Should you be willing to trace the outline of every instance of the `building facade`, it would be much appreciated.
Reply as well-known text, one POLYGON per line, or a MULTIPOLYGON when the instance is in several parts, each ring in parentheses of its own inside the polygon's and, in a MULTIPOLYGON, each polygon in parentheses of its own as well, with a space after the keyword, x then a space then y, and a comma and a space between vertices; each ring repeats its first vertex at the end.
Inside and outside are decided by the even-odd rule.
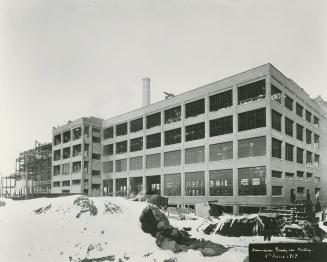
MULTIPOLYGON (((154 104, 144 103, 145 107, 105 120, 97 119, 95 127, 100 130, 98 142, 87 142, 97 155, 88 159, 89 170, 87 178, 82 172, 75 176, 74 168, 76 161, 81 163, 80 170, 84 168, 85 160, 63 153, 70 151, 74 152, 74 147, 80 146, 82 153, 86 142, 82 140, 71 140, 55 144, 55 139, 60 136, 62 141, 65 132, 74 132, 74 128, 80 126, 83 137, 86 119, 77 120, 54 130, 52 192, 82 192, 92 195, 107 195, 122 196, 142 193, 147 195, 158 194, 169 197, 169 204, 174 205, 181 204, 192 205, 198 202, 211 201, 237 210, 239 206, 254 207, 289 205, 293 200, 316 202, 316 196, 320 193, 323 175, 319 165, 323 160, 321 141, 327 130, 323 128, 326 117, 318 103, 311 99, 307 93, 270 64, 267 64, 154 104), (89 188, 85 187, 85 180, 89 182, 89 188), (70 162, 70 168, 63 166, 70 162)), ((145 90, 149 90, 149 79, 144 80, 145 90)))

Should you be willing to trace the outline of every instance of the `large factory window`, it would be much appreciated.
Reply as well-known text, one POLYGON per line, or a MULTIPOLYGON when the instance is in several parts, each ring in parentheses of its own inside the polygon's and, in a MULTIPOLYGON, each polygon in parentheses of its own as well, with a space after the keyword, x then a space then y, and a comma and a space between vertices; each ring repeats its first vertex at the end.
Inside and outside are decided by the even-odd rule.
POLYGON ((54 152, 54 161, 56 161, 61 159, 61 153, 60 149, 55 151, 54 152))
POLYGON ((92 142, 95 143, 101 143, 101 137, 96 136, 92 136, 92 142))
POLYGON ((262 137, 258 137, 245 139, 241 140, 238 141, 238 157, 241 158, 259 156, 265 155, 266 153, 266 138, 267 137, 263 136, 262 137))
POLYGON ((120 160, 116 160, 115 165, 116 163, 116 172, 122 172, 127 171, 127 159, 122 159, 120 160))
POLYGON ((109 127, 105 129, 104 128, 103 135, 103 139, 113 138, 113 127, 109 127))
POLYGON ((67 147, 63 149, 63 159, 65 159, 70 158, 71 148, 69 147, 67 147))
POLYGON ((165 174, 164 177, 164 195, 167 196, 180 196, 181 194, 181 174, 179 173, 175 174, 165 174))
POLYGON ((218 119, 210 120, 210 137, 222 135, 226 134, 233 133, 233 116, 228 116, 226 117, 220 118, 218 119))
POLYGON ((157 147, 160 147, 161 145, 161 133, 157 133, 155 134, 154 134, 146 136, 146 148, 149 149, 157 147))
POLYGON ((70 163, 65 163, 67 164, 63 164, 62 167, 62 173, 63 175, 67 175, 70 174, 70 163))
POLYGON ((79 173, 81 170, 81 162, 79 161, 77 162, 73 162, 73 166, 72 167, 73 169, 73 173, 79 173))
POLYGON ((313 161, 312 156, 313 156, 312 152, 308 151, 306 151, 306 164, 308 167, 312 167, 313 165, 313 161))
POLYGON ((120 136, 128 134, 127 133, 127 124, 126 122, 121 124, 120 124, 116 126, 116 136, 120 136))
POLYGON ((165 131, 165 145, 169 145, 179 143, 181 143, 181 128, 176 128, 171 130, 165 131))
POLYGON ((61 134, 58 134, 54 136, 54 145, 57 145, 61 143, 61 134))
POLYGON ((307 144, 311 144, 312 142, 312 132, 310 130, 306 129, 306 142, 307 144))
POLYGON ((108 156, 113 155, 113 144, 107 144, 109 145, 104 145, 103 148, 103 154, 104 156, 108 156))
POLYGON ((137 157, 130 158, 130 170, 139 170, 143 168, 143 157, 141 156, 137 157))
POLYGON ((153 168, 157 168, 161 166, 161 157, 160 153, 156 154, 148 155, 146 157, 146 168, 148 169, 153 168))
POLYGON ((206 123, 202 122, 197 124, 186 126, 185 129, 185 138, 186 142, 189 141, 200 139, 203 139, 205 136, 205 124, 206 123))
POLYGON ((132 139, 130 141, 130 152, 132 152, 139 151, 143 149, 143 137, 140 137, 132 139))
POLYGON ((281 104, 282 91, 275 86, 273 85, 271 85, 271 99, 281 104))
POLYGON ((60 174, 60 165, 57 165, 53 166, 53 176, 61 175, 60 174))
POLYGON ((165 110, 164 112, 165 120, 165 124, 170 124, 168 123, 176 122, 181 120, 181 106, 178 106, 173 108, 165 110))
POLYGON ((304 172, 302 171, 297 171, 296 174, 297 174, 297 178, 300 179, 304 179, 304 172))
POLYGON ((143 188, 143 177, 131 177, 130 180, 130 193, 134 195, 137 195, 142 192, 143 188))
POLYGON ((233 170, 231 169, 226 169, 224 170, 210 170, 209 173, 209 182, 210 196, 232 196, 233 194, 233 170))
POLYGON ((296 103, 296 114, 301 117, 303 117, 303 106, 299 105, 301 104, 296 103))
POLYGON ((318 168, 319 166, 319 162, 320 156, 316 154, 314 156, 314 167, 318 168))
POLYGON ((69 142, 71 139, 71 131, 70 130, 63 133, 63 143, 69 142))
POLYGON ((293 109, 293 99, 292 99, 288 96, 286 94, 285 99, 285 107, 292 111, 293 109))
POLYGON ((312 120, 312 113, 310 111, 306 110, 305 109, 306 121, 311 122, 312 120))
POLYGON ((280 171, 272 170, 271 173, 271 177, 278 178, 282 178, 282 172, 280 171))
POLYGON ((185 104, 185 118, 194 117, 198 115, 206 113, 205 112, 205 98, 201 99, 185 104))
POLYGON ((53 187, 60 187, 60 181, 55 181, 57 182, 53 182, 53 187))
POLYGON ((303 128, 304 130, 303 126, 302 126, 298 124, 296 124, 296 136, 298 140, 303 141, 303 128))
POLYGON ((146 116, 146 128, 149 129, 156 126, 160 126, 161 124, 161 112, 160 112, 146 116))
POLYGON ((265 97, 265 85, 266 87, 265 79, 264 79, 249 84, 238 87, 238 104, 240 104, 257 100, 266 98, 265 97))
POLYGON ((113 196, 113 179, 105 179, 107 180, 103 180, 103 195, 108 195, 113 196))
POLYGON ((272 196, 282 196, 283 186, 272 186, 272 196))
POLYGON ((113 161, 105 161, 107 162, 103 162, 103 173, 113 173, 113 161))
POLYGON ((77 139, 81 138, 81 134, 82 132, 81 127, 76 127, 78 128, 74 128, 73 131, 73 140, 77 140, 77 139))
POLYGON ((210 161, 215 161, 231 159, 233 158, 233 142, 231 141, 229 142, 227 142, 215 144, 210 145, 209 149, 210 157, 210 161))
POLYGON ((126 196, 127 194, 127 178, 118 178, 120 179, 116 179, 116 196, 126 196))
POLYGON ((290 119, 286 117, 285 118, 285 134, 291 136, 293 136, 293 124, 294 122, 290 119))
POLYGON ((319 126, 319 118, 315 116, 314 117, 314 126, 318 128, 319 126))
POLYGON ((281 124, 282 114, 279 113, 273 110, 272 111, 272 128, 278 131, 281 131, 281 124))
POLYGON ((73 148, 73 157, 75 157, 81 155, 81 144, 77 144, 79 145, 74 145, 73 148))
POLYGON ((101 178, 101 174, 100 170, 92 170, 92 177, 95 178, 101 178))
POLYGON ((200 147, 190 148, 185 149, 185 164, 187 164, 198 163, 205 162, 205 147, 203 146, 200 147))
POLYGON ((62 181, 62 185, 63 187, 68 186, 70 186, 70 180, 64 180, 66 181, 62 181))
POLYGON ((142 117, 131 121, 130 124, 130 132, 133 133, 139 131, 143 129, 143 119, 142 117))
POLYGON ((147 176, 146 179, 146 195, 160 195, 161 189, 161 176, 159 175, 157 176, 147 176))
POLYGON ((230 107, 232 106, 233 99, 232 94, 232 90, 230 90, 217 94, 213 95, 209 97, 210 107, 210 112, 217 111, 220 109, 230 107))
POLYGON ((260 167, 238 168, 238 176, 239 194, 240 196, 247 195, 266 195, 266 167, 262 166, 263 167, 260 167))
POLYGON ((282 155, 282 141, 278 140, 279 139, 272 138, 272 157, 278 158, 281 159, 282 155))
POLYGON ((314 146, 315 148, 319 148, 319 135, 315 134, 314 135, 314 146))
POLYGON ((294 149, 293 151, 294 146, 290 144, 286 143, 285 144, 285 160, 290 161, 294 162, 293 161, 293 153, 294 149))
POLYGON ((296 162, 300 164, 303 164, 303 159, 304 149, 297 147, 297 155, 296 162))
POLYGON ((120 154, 128 152, 127 151, 127 141, 120 141, 122 142, 117 142, 116 145, 116 154, 120 154))
POLYGON ((176 166, 181 165, 181 152, 180 150, 176 150, 176 151, 165 152, 164 155, 164 166, 176 166))
POLYGON ((205 194, 205 173, 204 171, 200 171, 198 172, 191 172, 185 173, 185 195, 188 196, 204 196, 205 194))
POLYGON ((258 128, 267 126, 266 125, 266 110, 265 108, 261 108, 259 109, 253 110, 238 114, 238 129, 239 131, 243 131, 258 128))

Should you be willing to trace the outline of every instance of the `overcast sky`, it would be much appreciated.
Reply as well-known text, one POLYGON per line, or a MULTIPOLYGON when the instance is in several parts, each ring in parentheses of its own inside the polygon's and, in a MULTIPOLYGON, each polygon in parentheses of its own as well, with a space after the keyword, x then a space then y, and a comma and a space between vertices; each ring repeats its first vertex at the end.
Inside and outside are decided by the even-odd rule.
POLYGON ((142 103, 142 77, 151 77, 151 101, 155 102, 164 99, 163 91, 179 94, 203 85, 270 62, 307 91, 312 98, 320 94, 327 100, 327 1, 321 0, 288 0, 181 0, 177 1, 167 0, 115 0, 0 0, 0 115, 1 119, 0 138, 0 170, 6 175, 15 171, 15 160, 19 152, 34 147, 34 141, 51 142, 51 128, 83 116, 97 116, 105 119, 140 107, 142 103))

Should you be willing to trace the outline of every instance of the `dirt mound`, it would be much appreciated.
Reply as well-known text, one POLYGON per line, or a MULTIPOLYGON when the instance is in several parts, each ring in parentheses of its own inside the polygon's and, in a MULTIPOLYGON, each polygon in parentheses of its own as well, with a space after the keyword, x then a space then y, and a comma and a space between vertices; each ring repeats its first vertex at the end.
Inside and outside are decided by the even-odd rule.
POLYGON ((216 256, 220 255, 228 250, 228 248, 210 241, 200 240, 195 238, 191 238, 189 234, 185 231, 178 230, 176 227, 171 226, 166 216, 156 207, 152 205, 148 205, 142 212, 140 219, 142 226, 143 231, 150 234, 156 238, 156 244, 161 248, 165 250, 170 250, 176 253, 189 250, 190 249, 197 250, 201 252, 203 256, 216 256))
POLYGON ((97 215, 98 211, 97 207, 95 206, 93 201, 86 197, 78 197, 74 202, 73 204, 81 208, 80 209, 79 213, 76 216, 76 218, 78 218, 84 213, 88 212, 93 216, 97 215))

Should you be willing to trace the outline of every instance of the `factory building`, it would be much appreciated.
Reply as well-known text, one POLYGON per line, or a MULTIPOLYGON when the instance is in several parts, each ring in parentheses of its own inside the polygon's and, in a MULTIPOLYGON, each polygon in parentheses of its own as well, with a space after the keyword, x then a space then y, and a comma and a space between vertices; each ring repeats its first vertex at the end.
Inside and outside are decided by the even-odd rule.
POLYGON ((198 202, 211 201, 236 212, 240 208, 247 209, 263 207, 287 206, 295 201, 315 204, 318 198, 323 196, 324 172, 323 168, 326 131, 326 114, 315 100, 311 99, 305 91, 270 64, 261 66, 190 91, 153 104, 150 103, 150 78, 143 79, 143 107, 121 115, 104 120, 93 118, 81 118, 53 130, 53 153, 52 192, 85 193, 92 196, 105 195, 124 196, 142 193, 148 195, 157 194, 169 197, 169 205, 193 205, 198 202))

